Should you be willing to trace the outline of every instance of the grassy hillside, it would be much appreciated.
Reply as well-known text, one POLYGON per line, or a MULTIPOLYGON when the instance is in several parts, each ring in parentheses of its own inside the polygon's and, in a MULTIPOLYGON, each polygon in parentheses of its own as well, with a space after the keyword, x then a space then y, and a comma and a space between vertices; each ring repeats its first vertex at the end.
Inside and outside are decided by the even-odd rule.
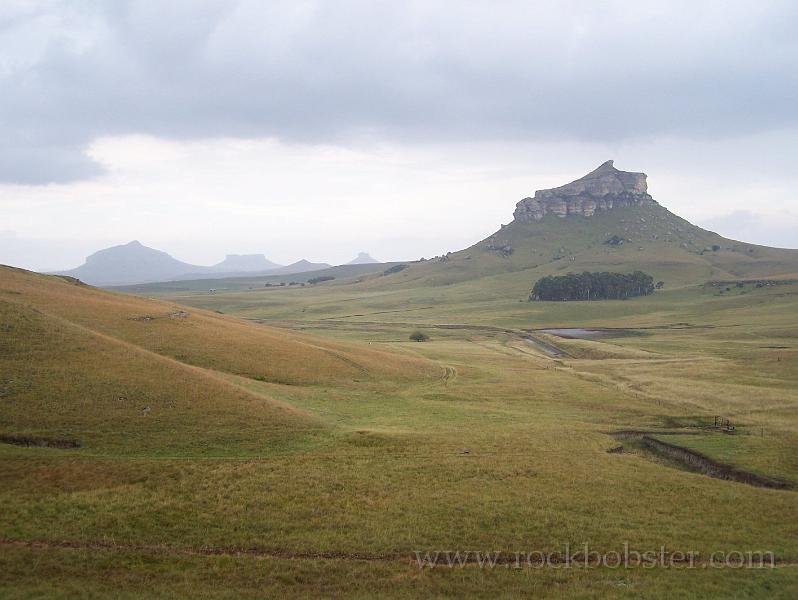
POLYGON ((82 285, 72 279, 37 275, 18 269, 0 267, 0 298, 14 307, 34 309, 51 319, 60 319, 99 335, 103 335, 187 364, 269 382, 290 384, 317 383, 357 378, 414 377, 423 374, 423 366, 417 361, 387 355, 376 349, 326 342, 316 338, 293 334, 265 326, 255 326, 227 316, 202 310, 190 311, 177 305, 109 292, 82 285))
MULTIPOLYGON (((754 278, 798 273, 798 250, 775 249, 730 240, 695 226, 658 205, 621 208, 599 213, 591 217, 571 216, 564 219, 550 214, 539 222, 525 223, 513 222, 474 246, 419 265, 414 264, 408 269, 394 276, 391 285, 397 285, 401 282, 422 281, 431 285, 447 285, 510 272, 527 282, 547 274, 587 270, 643 270, 673 286, 701 283, 710 279, 754 278)), ((372 285, 384 287, 390 282, 374 279, 372 285)))
POLYGON ((798 379, 797 283, 774 286, 686 286, 631 301, 548 303, 486 300, 486 278, 448 286, 408 288, 403 297, 375 287, 355 296, 348 285, 319 286, 313 289, 200 295, 229 311, 281 323, 281 330, 204 310, 101 291, 66 280, 6 268, 0 271, 0 434, 80 441, 81 447, 29 447, 0 442, 0 596, 232 597, 371 597, 556 595, 564 598, 762 596, 790 598, 798 585, 797 505, 798 379), (418 569, 413 552, 444 550, 558 553, 587 544, 600 553, 631 549, 699 553, 697 569, 480 567, 418 569), (619 454, 613 431, 646 430, 757 474, 786 481, 792 489, 770 489, 712 478, 650 454, 630 441, 619 454), (638 329, 595 341, 565 340, 534 333, 566 353, 554 358, 526 339, 524 328, 585 322, 638 329), (779 567, 765 570, 706 568, 712 552, 772 551, 779 567), (705 428, 718 413, 737 423, 734 436, 705 428), (425 344, 406 340, 417 321, 432 339, 425 344), (419 303, 415 309, 396 302, 399 297, 419 303))
POLYGON ((305 430, 319 428, 319 420, 272 397, 267 391, 253 392, 246 382, 256 381, 287 386, 369 386, 371 381, 426 379, 434 370, 417 359, 388 354, 383 351, 250 324, 218 314, 112 293, 81 285, 70 279, 38 275, 4 266, 0 271, 0 321, 2 325, 0 393, 5 407, 0 417, 0 434, 79 441, 84 449, 94 452, 132 452, 226 454, 230 448, 256 453, 305 435, 305 430))
POLYGON ((207 293, 212 289, 219 291, 256 289, 271 286, 308 284, 309 280, 318 277, 329 277, 349 280, 366 275, 381 273, 385 270, 399 263, 370 263, 366 264, 342 265, 298 273, 270 275, 252 275, 220 278, 214 279, 198 279, 174 281, 111 287, 115 290, 141 295, 166 294, 189 292, 207 293))
POLYGON ((33 307, 0 301, 2 376, 0 383, 4 409, 0 418, 0 434, 76 441, 89 452, 152 453, 169 455, 190 450, 200 453, 225 454, 230 446, 244 446, 254 452, 290 441, 295 431, 319 425, 310 415, 269 398, 260 397, 208 370, 196 368, 55 316, 45 314, 33 307))

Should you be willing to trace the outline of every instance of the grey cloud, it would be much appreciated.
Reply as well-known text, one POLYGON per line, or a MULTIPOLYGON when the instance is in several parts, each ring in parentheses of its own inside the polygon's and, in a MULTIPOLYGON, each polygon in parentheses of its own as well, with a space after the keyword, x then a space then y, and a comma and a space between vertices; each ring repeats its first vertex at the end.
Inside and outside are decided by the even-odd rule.
POLYGON ((232 2, 114 2, 75 2, 52 5, 51 14, 7 19, 0 40, 4 53, 26 52, 26 58, 0 67, 0 136, 7 141, 0 149, 0 180, 39 183, 85 178, 101 171, 84 153, 90 142, 100 136, 142 133, 178 139, 275 136, 287 141, 342 143, 361 136, 394 141, 424 141, 556 139, 616 141, 666 135, 707 138, 749 134, 798 124, 798 50, 793 33, 798 4, 772 2, 766 12, 751 4, 673 2, 596 4, 587 2, 514 3, 232 2), (31 27, 48 40, 35 59, 12 32, 31 27))
POLYGON ((744 210, 739 210, 701 222, 701 226, 730 238, 765 245, 786 248, 798 248, 798 215, 790 213, 784 213, 777 215, 758 214, 744 210))
POLYGON ((31 146, 19 144, 15 147, 0 149, 0 182, 22 184, 65 183, 90 179, 104 173, 105 168, 85 154, 85 148, 79 145, 67 146, 31 146))

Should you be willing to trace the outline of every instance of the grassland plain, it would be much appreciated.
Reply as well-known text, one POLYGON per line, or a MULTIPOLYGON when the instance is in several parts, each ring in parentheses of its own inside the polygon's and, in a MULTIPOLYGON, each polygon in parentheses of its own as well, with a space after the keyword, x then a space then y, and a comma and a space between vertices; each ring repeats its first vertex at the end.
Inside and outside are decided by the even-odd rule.
POLYGON ((446 597, 793 597, 798 589, 798 506, 796 491, 767 489, 692 473, 636 450, 611 454, 617 430, 648 430, 747 469, 798 485, 798 363, 795 283, 766 287, 683 284, 648 298, 601 303, 520 303, 522 286, 513 272, 432 287, 427 281, 386 288, 369 280, 304 288, 181 295, 165 302, 103 292, 67 281, 4 268, 0 274, 3 331, 0 434, 80 440, 80 449, 0 446, 0 556, 3 596, 255 597, 259 596, 446 597), (654 568, 481 568, 477 567, 419 569, 413 551, 561 552, 585 544, 602 553, 624 549, 698 553, 772 551, 778 566, 772 569, 654 568), (617 327, 636 332, 592 341, 562 340, 533 330, 559 326, 617 327), (738 425, 733 436, 703 428, 719 413, 738 425), (525 337, 556 344, 565 355, 551 358, 525 337), (432 336, 428 343, 407 342, 408 333, 419 327, 432 336), (496 292, 516 286, 513 298, 496 292))

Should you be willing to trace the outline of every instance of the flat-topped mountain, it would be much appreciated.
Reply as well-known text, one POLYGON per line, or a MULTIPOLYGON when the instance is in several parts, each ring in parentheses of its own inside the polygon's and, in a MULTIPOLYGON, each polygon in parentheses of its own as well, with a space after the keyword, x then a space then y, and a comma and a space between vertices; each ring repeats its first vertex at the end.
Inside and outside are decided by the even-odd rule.
POLYGON ((271 270, 263 274, 272 275, 286 275, 304 273, 328 268, 333 266, 327 263, 317 263, 311 262, 305 259, 303 259, 286 266, 271 270))
POLYGON ((593 216, 596 212, 624 207, 655 204, 654 200, 647 192, 646 174, 642 173, 621 171, 614 167, 613 161, 609 160, 581 178, 560 187, 535 191, 535 196, 522 199, 517 205, 514 214, 515 220, 520 222, 539 221, 547 214, 552 213, 562 217, 572 215, 593 216))
POLYGON ((211 267, 212 271, 225 273, 238 272, 252 272, 263 271, 282 267, 283 266, 268 260, 263 254, 247 254, 243 255, 235 254, 228 254, 223 261, 211 267))

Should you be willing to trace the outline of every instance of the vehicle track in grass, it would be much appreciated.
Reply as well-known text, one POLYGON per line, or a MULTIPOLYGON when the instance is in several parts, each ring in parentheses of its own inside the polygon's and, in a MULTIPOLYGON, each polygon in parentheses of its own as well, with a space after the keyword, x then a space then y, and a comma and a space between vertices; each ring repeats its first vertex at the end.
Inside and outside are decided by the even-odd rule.
POLYGON ((457 371, 455 367, 448 365, 444 365, 444 372, 442 378, 445 387, 447 387, 456 380, 457 376, 457 371))
MULTIPOLYGON (((214 546, 184 547, 149 544, 124 544, 106 540, 90 542, 70 540, 28 540, 0 538, 0 547, 50 552, 60 550, 96 553, 107 552, 117 552, 149 556, 176 557, 248 557, 260 559, 307 561, 325 560, 355 562, 389 562, 415 565, 420 568, 445 567, 453 568, 495 566, 509 567, 518 565, 539 567, 547 564, 563 566, 568 559, 560 552, 547 553, 539 558, 537 551, 520 559, 516 551, 487 551, 471 550, 431 551, 427 550, 390 553, 349 552, 339 551, 298 551, 231 546, 214 546)), ((691 551, 668 551, 659 556, 667 563, 686 565, 690 563, 699 567, 711 566, 709 557, 696 553, 691 560, 691 551)), ((756 569, 785 568, 798 568, 798 562, 774 556, 762 566, 752 567, 756 569)), ((568 555, 573 565, 585 566, 585 557, 578 551, 568 555)), ((595 558, 592 549, 586 565, 599 568, 600 556, 595 558)), ((649 568, 641 564, 626 568, 649 568)), ((603 554, 617 552, 610 549, 603 554)))
MULTIPOLYGON (((338 327, 345 329, 360 329, 364 326, 420 328, 443 330, 459 330, 480 333, 489 333, 510 335, 524 341, 531 346, 551 357, 562 358, 570 356, 565 350, 548 340, 544 340, 532 330, 525 330, 486 325, 476 325, 456 323, 425 323, 370 321, 347 321, 336 318, 330 318, 319 321, 283 322, 267 322, 273 326, 284 326, 292 329, 298 327, 304 328, 311 327, 316 324, 323 328, 338 327)), ((258 322, 268 323, 262 320, 258 322)))

